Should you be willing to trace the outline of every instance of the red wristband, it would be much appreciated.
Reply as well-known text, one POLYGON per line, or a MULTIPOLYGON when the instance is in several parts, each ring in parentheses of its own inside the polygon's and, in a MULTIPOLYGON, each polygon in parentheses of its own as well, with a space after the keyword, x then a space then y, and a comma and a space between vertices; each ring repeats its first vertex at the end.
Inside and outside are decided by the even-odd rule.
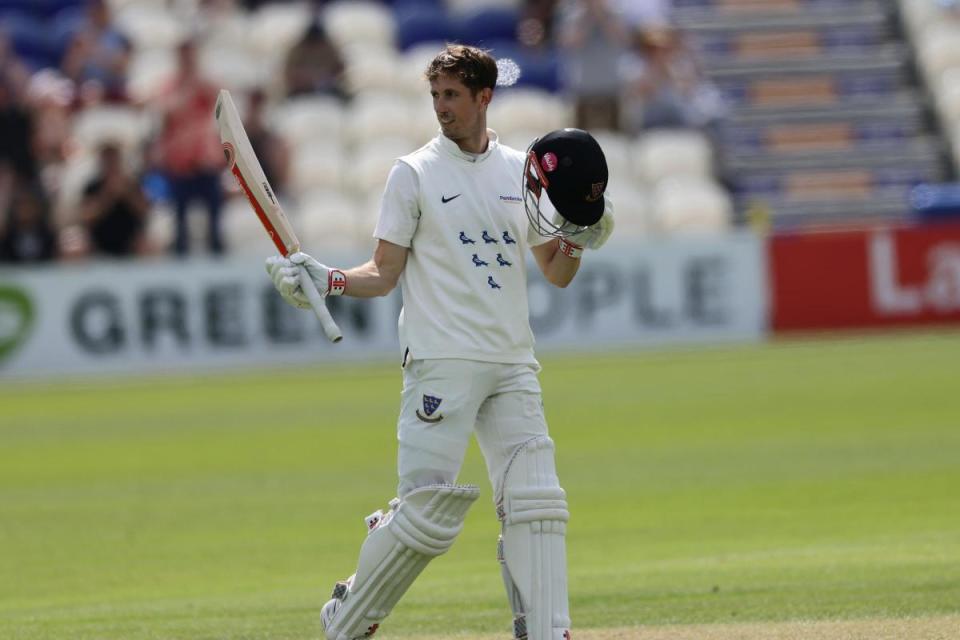
POLYGON ((345 275, 342 271, 335 269, 330 269, 328 276, 328 295, 338 296, 343 295, 346 285, 346 279, 345 275))
POLYGON ((582 247, 566 240, 567 239, 561 238, 559 240, 559 251, 568 257, 574 259, 578 259, 582 256, 583 249, 582 247))

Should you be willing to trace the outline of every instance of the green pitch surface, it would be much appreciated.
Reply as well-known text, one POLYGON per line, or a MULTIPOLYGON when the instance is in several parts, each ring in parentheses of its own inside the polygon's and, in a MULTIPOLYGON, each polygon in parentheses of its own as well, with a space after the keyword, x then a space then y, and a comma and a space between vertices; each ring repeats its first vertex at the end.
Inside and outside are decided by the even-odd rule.
MULTIPOLYGON (((960 609, 960 333, 943 333, 695 350, 544 359, 545 403, 572 515, 568 536, 572 611, 577 628, 628 628, 641 625, 948 616, 960 609)), ((394 496, 395 425, 400 379, 397 367, 367 365, 280 373, 50 385, 4 384, 0 393, 0 639, 275 639, 320 637, 317 612, 335 580, 350 574, 365 531, 362 518, 394 496)), ((430 565, 381 631, 384 637, 498 633, 506 639, 511 621, 494 556, 498 528, 481 460, 474 444, 460 480, 480 483, 484 490, 452 552, 430 565)))

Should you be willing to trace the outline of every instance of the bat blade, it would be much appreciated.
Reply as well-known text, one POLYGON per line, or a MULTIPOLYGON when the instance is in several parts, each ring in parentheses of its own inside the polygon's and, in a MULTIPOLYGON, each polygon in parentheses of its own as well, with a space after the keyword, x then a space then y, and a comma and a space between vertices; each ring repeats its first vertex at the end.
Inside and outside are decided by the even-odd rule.
MULTIPOLYGON (((274 193, 252 148, 236 107, 228 90, 220 90, 215 110, 215 117, 228 166, 238 182, 258 217, 280 253, 286 257, 300 250, 300 243, 274 193)), ((325 305, 324 299, 314 287, 305 267, 301 266, 301 285, 329 341, 336 343, 341 341, 342 334, 325 305)))
POLYGON ((280 253, 285 256, 300 250, 299 241, 262 169, 252 147, 229 91, 224 89, 220 91, 216 106, 215 115, 224 152, 229 169, 234 175, 258 217, 280 253))

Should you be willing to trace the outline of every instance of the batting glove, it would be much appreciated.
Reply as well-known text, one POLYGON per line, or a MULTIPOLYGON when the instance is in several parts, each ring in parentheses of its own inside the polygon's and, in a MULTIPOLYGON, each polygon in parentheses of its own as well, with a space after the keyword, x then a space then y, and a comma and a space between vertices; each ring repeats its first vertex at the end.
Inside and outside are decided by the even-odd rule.
POLYGON ((321 296, 334 295, 342 295, 345 289, 346 280, 342 271, 325 266, 307 254, 299 252, 290 255, 289 258, 278 256, 272 256, 266 260, 266 269, 278 291, 285 301, 298 308, 305 309, 311 306, 308 298, 304 292, 302 286, 314 286, 321 296), (312 281, 305 285, 302 278, 304 268, 312 281))
MULTIPOLYGON (((612 201, 605 193, 604 198, 605 208, 602 216, 596 223, 579 232, 560 239, 560 250, 570 257, 580 257, 584 248, 594 250, 598 249, 608 240, 614 229, 614 209, 612 201)), ((570 225, 557 212, 554 221, 561 229, 565 225, 570 225)))

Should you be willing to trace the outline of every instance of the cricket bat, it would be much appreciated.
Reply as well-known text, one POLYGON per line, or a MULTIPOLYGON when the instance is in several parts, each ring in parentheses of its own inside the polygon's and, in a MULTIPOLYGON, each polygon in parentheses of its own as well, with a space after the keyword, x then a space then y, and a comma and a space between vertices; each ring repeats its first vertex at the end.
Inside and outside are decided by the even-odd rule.
MULTIPOLYGON (((254 152, 229 91, 224 89, 220 91, 215 110, 215 117, 228 166, 280 254, 286 257, 300 250, 300 243, 273 191, 254 152)), ((307 296, 324 332, 330 341, 336 343, 342 339, 342 334, 326 307, 324 299, 314 286, 305 268, 301 266, 301 287, 307 296)))

